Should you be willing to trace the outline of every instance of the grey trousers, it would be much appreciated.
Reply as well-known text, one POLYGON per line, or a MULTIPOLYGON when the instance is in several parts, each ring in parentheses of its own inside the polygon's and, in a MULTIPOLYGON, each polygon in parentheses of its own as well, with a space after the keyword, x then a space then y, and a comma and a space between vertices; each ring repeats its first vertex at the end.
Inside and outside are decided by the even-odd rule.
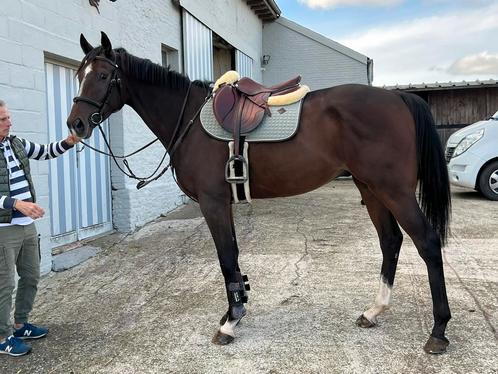
POLYGON ((12 307, 12 296, 15 286, 15 275, 16 267, 19 277, 15 305, 15 310, 14 317, 15 323, 24 323, 28 321, 28 316, 32 309, 40 276, 40 255, 38 237, 35 225, 33 222, 32 224, 25 226, 16 225, 12 226, 0 227, 0 336, 9 336, 12 332, 12 325, 10 322, 10 315, 12 307))

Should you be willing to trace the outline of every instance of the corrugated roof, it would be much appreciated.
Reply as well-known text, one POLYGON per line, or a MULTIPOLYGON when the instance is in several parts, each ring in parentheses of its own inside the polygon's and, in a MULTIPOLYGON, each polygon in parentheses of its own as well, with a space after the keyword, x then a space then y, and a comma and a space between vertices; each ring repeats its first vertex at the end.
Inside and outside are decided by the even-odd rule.
POLYGON ((391 90, 414 91, 421 91, 428 90, 432 91, 436 90, 457 89, 471 88, 498 87, 498 80, 489 79, 487 80, 464 81, 456 82, 442 82, 414 84, 402 85, 387 86, 383 86, 383 88, 391 90))
POLYGON ((273 21, 280 17, 281 11, 278 6, 274 0, 246 0, 246 2, 258 17, 264 21, 273 21))

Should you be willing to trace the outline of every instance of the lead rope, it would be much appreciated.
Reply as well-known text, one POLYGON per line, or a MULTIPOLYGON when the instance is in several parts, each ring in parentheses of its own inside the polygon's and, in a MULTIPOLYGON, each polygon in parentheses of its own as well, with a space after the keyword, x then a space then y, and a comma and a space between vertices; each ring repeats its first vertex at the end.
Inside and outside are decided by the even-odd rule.
POLYGON ((100 125, 99 124, 99 129, 103 137, 105 143, 110 152, 111 156, 119 170, 129 177, 133 179, 139 180, 136 187, 138 189, 142 188, 151 182, 156 180, 162 176, 169 168, 171 165, 171 160, 172 152, 170 152, 170 160, 168 164, 158 175, 154 176, 160 168, 164 161, 169 149, 171 149, 171 146, 181 125, 184 114, 188 100, 192 83, 190 81, 189 84, 176 125, 173 134, 162 158, 156 169, 149 176, 145 177, 137 177, 133 171, 132 171, 126 158, 123 158, 123 163, 126 168, 128 172, 124 171, 117 161, 110 147, 110 145, 100 125))
MULTIPOLYGON (((199 115, 206 102, 211 98, 212 94, 209 94, 205 99, 201 106, 198 109, 192 118, 187 124, 185 128, 173 145, 170 152, 170 159, 168 164, 157 176, 152 179, 148 180, 143 180, 139 181, 137 185, 137 190, 145 186, 151 182, 156 180, 159 178, 171 167, 174 179, 176 180, 173 169, 172 160, 173 155, 175 151, 181 143, 183 139, 186 135, 194 123, 195 120, 199 115)), ((179 128, 178 126, 174 133, 176 133, 179 128)))
MULTIPOLYGON (((125 159, 134 155, 145 149, 151 145, 159 140, 157 137, 156 139, 150 142, 144 146, 133 152, 127 155, 119 156, 113 156, 117 159, 125 159)), ((100 150, 93 147, 86 143, 81 140, 79 141, 85 146, 80 149, 76 151, 79 153, 82 152, 84 149, 86 147, 100 154, 102 154, 106 156, 111 156, 111 154, 100 150)), ((100 129, 100 125, 98 125, 99 127, 100 129)))
POLYGON ((190 81, 187 91, 175 129, 167 148, 159 164, 152 174, 146 177, 137 177, 133 171, 132 171, 126 158, 131 156, 137 153, 151 145, 160 139, 157 138, 151 142, 137 150, 125 156, 115 156, 106 137, 101 125, 98 126, 103 138, 109 153, 104 152, 96 149, 83 142, 82 143, 87 147, 97 152, 111 157, 120 171, 127 176, 138 181, 136 188, 141 189, 153 181, 158 179, 171 167, 173 172, 172 161, 172 156, 200 113, 206 102, 211 98, 212 94, 209 94, 205 99, 203 103, 196 112, 179 137, 175 141, 175 138, 181 126, 192 83, 190 81), (169 153, 170 157, 169 163, 156 175, 158 171, 163 163, 168 152, 168 149, 171 149, 169 153), (117 161, 118 158, 123 159, 123 163, 128 171, 125 171, 117 161))

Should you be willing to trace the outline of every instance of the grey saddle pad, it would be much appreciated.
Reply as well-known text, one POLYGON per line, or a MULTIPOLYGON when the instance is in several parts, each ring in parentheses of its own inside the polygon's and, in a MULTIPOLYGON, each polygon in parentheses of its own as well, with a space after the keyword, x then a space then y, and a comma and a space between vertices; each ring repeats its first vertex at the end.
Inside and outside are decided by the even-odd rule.
MULTIPOLYGON (((245 140, 249 142, 271 142, 287 140, 293 136, 297 131, 302 100, 293 104, 284 106, 274 106, 270 107, 272 115, 264 117, 261 124, 253 131, 246 135, 245 140)), ((220 126, 214 116, 213 109, 212 98, 204 106, 200 115, 201 124, 205 131, 211 136, 219 140, 228 141, 233 141, 233 135, 220 126)))

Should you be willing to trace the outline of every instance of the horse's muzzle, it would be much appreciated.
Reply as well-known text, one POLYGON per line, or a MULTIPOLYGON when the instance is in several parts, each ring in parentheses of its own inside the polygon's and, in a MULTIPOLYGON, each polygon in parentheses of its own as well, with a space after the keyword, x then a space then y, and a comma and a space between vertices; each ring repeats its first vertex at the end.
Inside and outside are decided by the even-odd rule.
POLYGON ((78 137, 83 138, 85 137, 86 133, 86 129, 84 124, 82 120, 78 118, 77 119, 72 122, 73 123, 68 122, 67 124, 69 129, 73 131, 78 137))

